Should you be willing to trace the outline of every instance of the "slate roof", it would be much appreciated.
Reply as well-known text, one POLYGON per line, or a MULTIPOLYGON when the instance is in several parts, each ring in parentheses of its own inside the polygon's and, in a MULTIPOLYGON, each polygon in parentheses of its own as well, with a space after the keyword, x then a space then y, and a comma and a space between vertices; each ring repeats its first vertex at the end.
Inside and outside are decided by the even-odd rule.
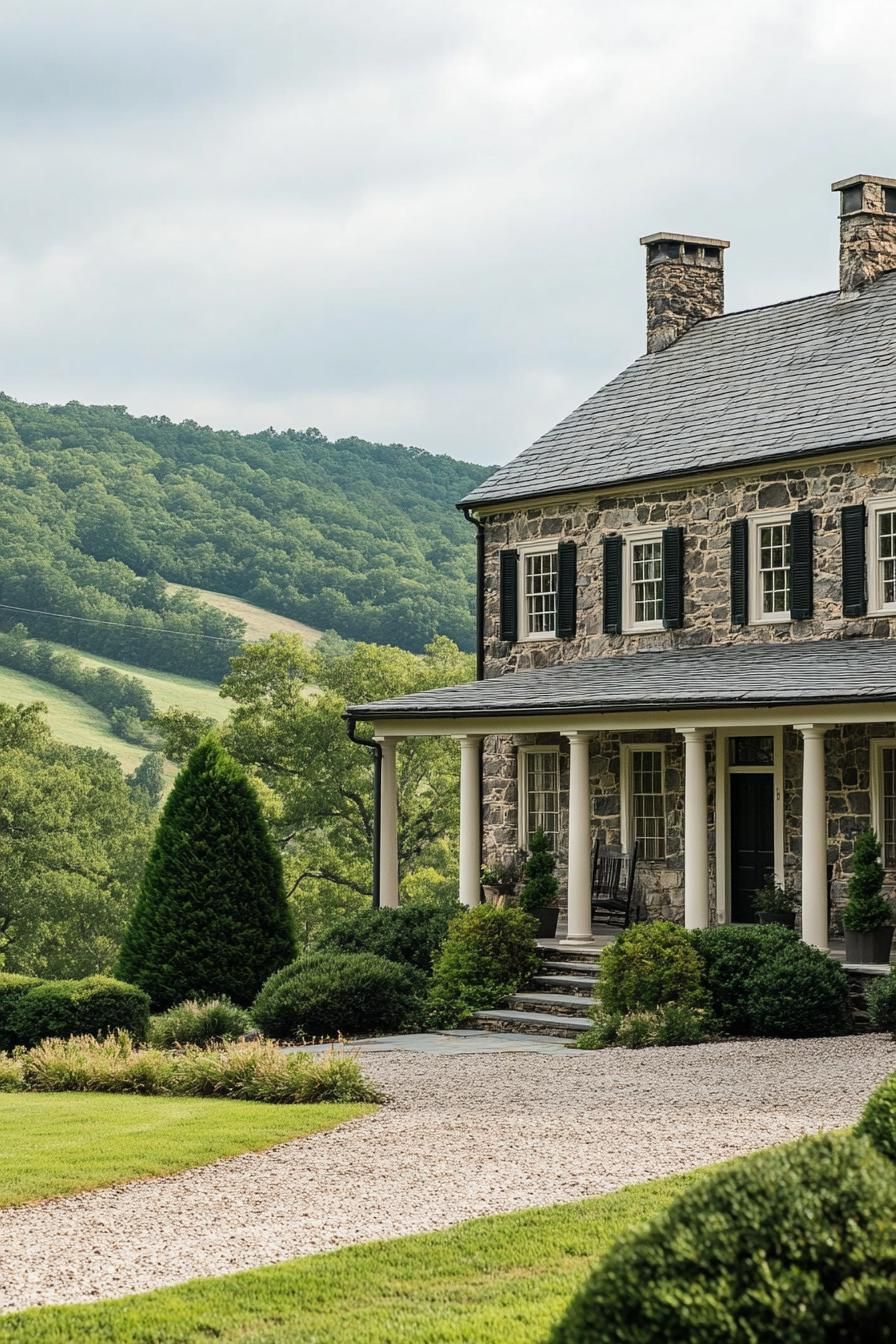
POLYGON ((561 713, 782 706, 896 700, 896 640, 868 639, 841 641, 826 639, 676 649, 585 659, 550 668, 526 671, 348 708, 348 716, 366 720, 381 718, 440 718, 561 713))
POLYGON ((642 356, 511 462, 501 467, 462 501, 464 505, 510 501, 538 495, 612 486, 728 466, 738 466, 896 438, 896 272, 888 273, 859 293, 834 292, 705 320, 663 351, 642 356))

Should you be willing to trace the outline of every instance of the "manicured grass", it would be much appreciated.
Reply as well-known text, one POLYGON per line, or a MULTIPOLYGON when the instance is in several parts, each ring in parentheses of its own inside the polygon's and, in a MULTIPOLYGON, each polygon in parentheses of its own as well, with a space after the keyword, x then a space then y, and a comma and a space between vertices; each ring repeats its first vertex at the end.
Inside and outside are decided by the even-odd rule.
POLYGON ((228 614, 237 616, 245 622, 247 642, 265 640, 274 630, 298 634, 309 643, 315 642, 322 631, 294 619, 277 614, 237 597, 204 589, 169 583, 169 590, 184 590, 194 594, 208 604, 228 614))
POLYGON ((30 676, 17 670, 0 667, 0 701, 12 704, 29 704, 42 700, 48 707, 48 723, 55 736, 72 745, 104 750, 118 759, 126 773, 131 773, 147 753, 145 748, 125 742, 113 733, 106 717, 79 697, 50 683, 30 676))
POLYGON ((129 1180, 167 1174, 242 1152, 257 1150, 328 1128, 374 1109, 369 1106, 337 1104, 280 1105, 209 1098, 142 1097, 133 1095, 0 1093, 0 1206, 9 1206, 129 1180))
POLYGON ((623 1230, 661 1210, 693 1176, 684 1176, 633 1187, 589 1201, 474 1221, 445 1232, 359 1246, 225 1278, 197 1280, 183 1286, 97 1305, 30 1310, 0 1320, 0 1341, 47 1344, 76 1340, 81 1344, 197 1344, 211 1340, 224 1344, 398 1344, 543 1344, 546 1334, 597 1259, 623 1230))

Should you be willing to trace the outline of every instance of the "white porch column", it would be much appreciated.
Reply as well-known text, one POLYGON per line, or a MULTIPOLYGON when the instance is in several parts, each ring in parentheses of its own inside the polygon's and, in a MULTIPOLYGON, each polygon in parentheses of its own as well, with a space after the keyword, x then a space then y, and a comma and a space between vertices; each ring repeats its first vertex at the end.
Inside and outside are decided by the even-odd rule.
POLYGON ((828 948, 827 871, 827 821, 824 742, 826 727, 814 724, 798 724, 794 727, 803 735, 802 813, 802 937, 804 941, 823 950, 828 948))
POLYGON ((380 798, 380 907, 397 907, 399 903, 398 820, 398 795, 396 761, 396 749, 399 739, 392 737, 377 738, 381 749, 380 798))
POLYGON ((480 750, 481 736, 461 734, 458 738, 460 745, 460 828, 459 851, 459 900, 469 908, 480 905, 481 841, 481 793, 480 750))
POLYGON ((703 728, 687 728, 678 730, 685 740, 684 855, 684 919, 686 929, 707 928, 709 918, 707 777, 706 770, 706 742, 707 730, 703 728))
POLYGON ((569 777, 567 939, 577 941, 592 940, 591 911, 591 831, 590 734, 575 731, 564 734, 569 740, 570 762, 569 777))

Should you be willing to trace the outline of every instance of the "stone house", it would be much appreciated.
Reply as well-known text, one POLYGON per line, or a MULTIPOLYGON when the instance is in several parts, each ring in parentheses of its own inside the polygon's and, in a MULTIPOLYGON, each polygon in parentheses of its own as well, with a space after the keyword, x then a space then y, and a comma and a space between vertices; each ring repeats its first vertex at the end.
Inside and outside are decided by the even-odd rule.
POLYGON ((538 826, 550 833, 559 858, 569 937, 590 937, 590 858, 594 841, 639 848, 638 889, 648 913, 683 919, 688 926, 754 919, 753 894, 771 875, 800 889, 802 937, 824 948, 848 879, 855 834, 870 823, 880 835, 887 872, 896 877, 896 464, 896 180, 858 174, 832 185, 840 204, 839 289, 742 312, 723 312, 724 240, 667 233, 646 236, 647 352, 460 503, 478 530, 477 682, 349 709, 351 718, 372 721, 380 759, 379 888, 382 903, 397 903, 395 750, 402 737, 451 733, 461 745, 461 898, 470 905, 480 900, 480 861, 508 860, 538 826))

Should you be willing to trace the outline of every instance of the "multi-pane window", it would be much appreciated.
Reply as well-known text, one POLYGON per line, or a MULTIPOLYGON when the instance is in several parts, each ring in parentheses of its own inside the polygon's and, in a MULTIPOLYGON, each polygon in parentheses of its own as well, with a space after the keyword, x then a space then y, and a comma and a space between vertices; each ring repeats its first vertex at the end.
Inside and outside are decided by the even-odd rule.
POLYGON ((878 741, 872 744, 872 800, 873 824, 881 845, 881 855, 884 866, 889 869, 896 869, 896 742, 890 740, 884 742, 878 741))
POLYGON ((631 587, 633 624, 639 625, 661 621, 663 614, 663 567, 661 538, 631 541, 631 587))
POLYGON ((788 520, 760 524, 756 530, 758 558, 758 590, 759 612, 761 617, 788 616, 790 609, 790 571, 791 555, 790 524, 788 520))
POLYGON ((655 861, 665 858, 666 836, 666 821, 663 779, 663 751, 657 748, 643 749, 632 748, 630 755, 630 837, 638 843, 639 857, 646 861, 655 861))
POLYGON ((896 511, 887 510, 877 513, 878 604, 882 606, 896 606, 896 511))
POLYGON ((554 550, 524 554, 523 573, 523 606, 525 617, 525 630, 528 635, 552 635, 556 634, 558 571, 558 552, 554 550))
POLYGON ((523 797, 520 833, 521 844, 526 848, 530 836, 539 829, 544 831, 556 850, 559 834, 559 750, 548 748, 544 749, 523 749, 520 754, 521 761, 520 780, 523 797))

